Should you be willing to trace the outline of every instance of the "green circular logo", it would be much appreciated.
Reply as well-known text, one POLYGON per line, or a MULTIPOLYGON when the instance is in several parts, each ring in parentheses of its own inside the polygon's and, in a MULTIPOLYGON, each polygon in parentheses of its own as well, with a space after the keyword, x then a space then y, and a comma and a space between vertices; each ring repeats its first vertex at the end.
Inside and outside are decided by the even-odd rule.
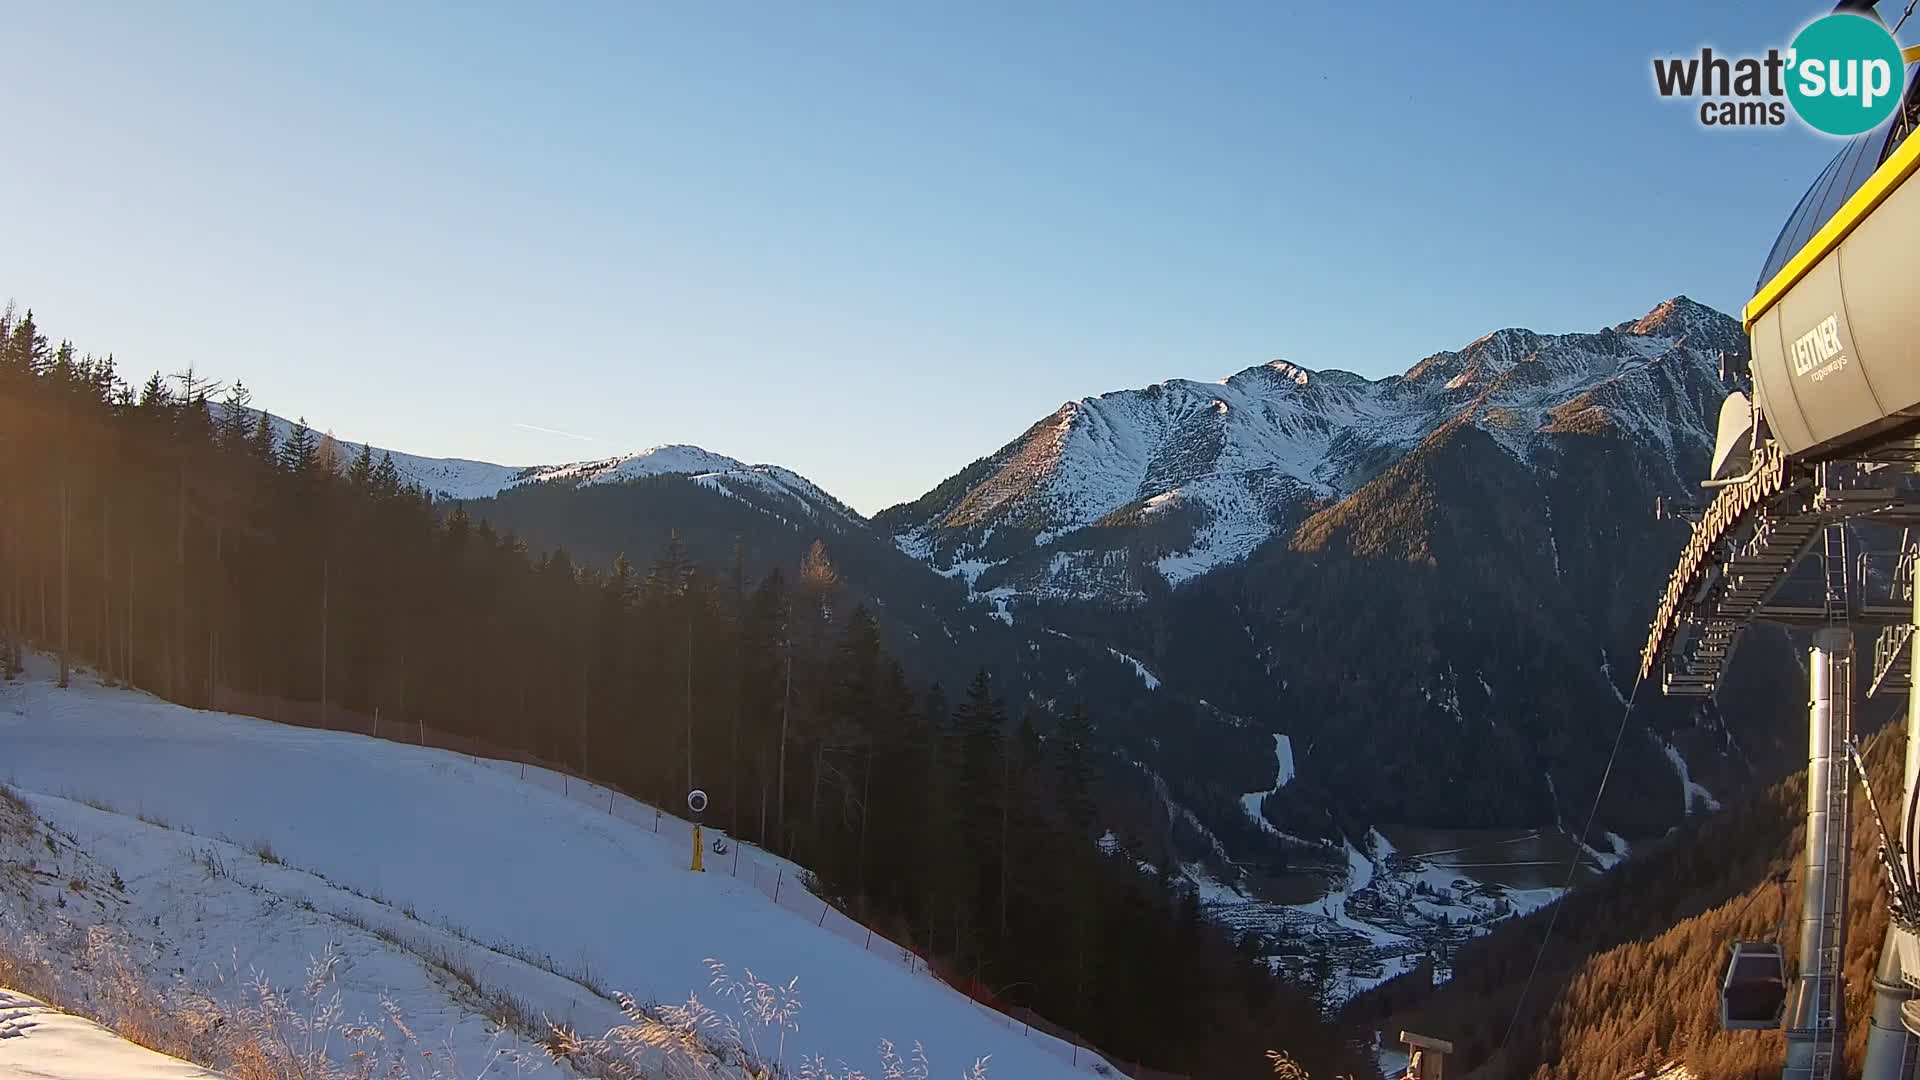
POLYGON ((1817 130, 1831 135, 1850 136, 1869 131, 1890 116, 1903 98, 1905 71, 1898 42, 1879 21, 1860 15, 1841 13, 1823 17, 1806 26, 1794 39, 1789 56, 1788 97, 1801 119, 1817 130))

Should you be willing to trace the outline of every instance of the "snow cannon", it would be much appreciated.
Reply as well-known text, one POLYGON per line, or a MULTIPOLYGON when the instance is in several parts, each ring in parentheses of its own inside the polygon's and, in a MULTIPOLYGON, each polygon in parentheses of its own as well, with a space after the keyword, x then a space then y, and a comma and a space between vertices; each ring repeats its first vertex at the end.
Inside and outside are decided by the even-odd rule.
POLYGON ((694 789, 687 795, 687 806, 693 817, 690 872, 704 872, 702 832, 702 819, 709 802, 707 794, 702 789, 694 789))

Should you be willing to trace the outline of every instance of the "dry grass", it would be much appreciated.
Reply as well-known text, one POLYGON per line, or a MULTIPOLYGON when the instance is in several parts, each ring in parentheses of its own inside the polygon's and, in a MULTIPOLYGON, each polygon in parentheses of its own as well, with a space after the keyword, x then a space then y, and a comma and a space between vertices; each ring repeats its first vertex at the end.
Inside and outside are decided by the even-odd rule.
POLYGON ((356 913, 346 911, 335 918, 416 957, 431 971, 436 972, 452 984, 456 992, 473 1004, 500 1029, 537 1040, 545 1037, 546 1030, 535 1021, 530 1007, 514 995, 487 987, 464 958, 440 943, 410 939, 390 928, 377 925, 356 913))
MULTIPOLYGON (((691 995, 683 1005, 646 1005, 624 994, 618 1000, 629 1021, 592 1040, 567 1029, 553 1026, 545 1042, 549 1056, 580 1072, 623 1080, 785 1080, 926 1080, 933 1075, 932 1065, 918 1042, 904 1057, 889 1040, 878 1042, 879 1073, 872 1074, 816 1056, 788 1065, 785 1060, 787 1034, 796 1031, 802 1004, 795 979, 781 985, 759 979, 748 969, 736 977, 719 961, 708 959, 711 992, 733 1005, 716 1008, 691 995)), ((988 1080, 988 1058, 979 1058, 959 1074, 961 1080, 988 1080)))
MULTIPOLYGON (((1310 1074, 1286 1051, 1267 1051, 1266 1057, 1271 1067, 1272 1074, 1282 1080, 1311 1080, 1310 1074)), ((1350 1077, 1340 1076, 1334 1080, 1354 1080, 1350 1077)))
MULTIPOLYGON (((86 931, 86 986, 80 987, 42 952, 39 940, 0 937, 0 983, 72 1014, 89 1018, 137 1045, 210 1068, 238 1080, 467 1080, 445 1047, 423 1047, 393 1002, 382 1001, 387 1015, 376 1021, 345 1021, 333 977, 339 960, 331 953, 312 962, 303 999, 297 999, 257 978, 250 986, 250 1000, 228 1007, 203 992, 184 987, 156 990, 129 959, 124 942, 100 926, 86 931), (346 1046, 345 1061, 328 1058, 329 1044, 346 1046)), ((523 1005, 504 995, 495 995, 487 1011, 505 1031, 533 1027, 523 1005)), ((524 1060, 509 1052, 497 1049, 472 1076, 504 1075, 524 1060)))
MULTIPOLYGON (((504 1044, 547 1033, 526 1002, 483 985, 463 957, 449 948, 413 946, 392 934, 379 935, 418 957, 460 1001, 492 1022, 502 1042, 463 1070, 449 1045, 421 1046, 397 1006, 383 999, 384 1014, 371 1019, 345 1017, 334 976, 338 960, 331 954, 314 962, 302 994, 290 994, 235 969, 218 992, 201 983, 154 981, 135 955, 139 948, 130 935, 114 927, 70 922, 65 915, 50 923, 0 908, 0 984, 92 1021, 138 1045, 210 1068, 236 1080, 452 1080, 513 1074, 526 1055, 504 1049, 504 1044)), ((0 833, 8 837, 5 847, 36 845, 43 826, 49 852, 57 855, 56 834, 71 844, 72 838, 38 819, 17 792, 0 785, 0 833)), ((125 888, 116 869, 109 880, 62 870, 57 860, 46 884, 56 884, 52 907, 69 908, 67 899, 125 888)), ((209 877, 230 877, 220 844, 207 844, 192 855, 209 877)), ((263 863, 283 865, 279 855, 264 841, 250 850, 263 863)), ((113 812, 106 803, 91 801, 96 809, 113 812)), ((32 862, 20 864, 31 876, 32 862)))
POLYGON ((0 837, 11 837, 21 841, 31 840, 35 830, 36 819, 27 804, 10 786, 0 783, 0 837))
MULTIPOLYGON (((62 975, 63 967, 43 956, 35 942, 0 937, 0 983, 69 1013, 91 1019, 133 1043, 161 1053, 214 1067, 214 1059, 230 1057, 226 1052, 215 1053, 208 1040, 220 1026, 216 1018, 203 1007, 185 1007, 149 989, 99 927, 88 934, 89 963, 97 977, 86 990, 77 989, 62 975)), ((236 1080, 291 1080, 291 1074, 245 1076, 235 1072, 236 1080)), ((231 1030, 221 1038, 234 1039, 241 1033, 231 1030)))
POLYGON ((0 806, 15 814, 31 818, 31 808, 10 784, 0 782, 0 806))

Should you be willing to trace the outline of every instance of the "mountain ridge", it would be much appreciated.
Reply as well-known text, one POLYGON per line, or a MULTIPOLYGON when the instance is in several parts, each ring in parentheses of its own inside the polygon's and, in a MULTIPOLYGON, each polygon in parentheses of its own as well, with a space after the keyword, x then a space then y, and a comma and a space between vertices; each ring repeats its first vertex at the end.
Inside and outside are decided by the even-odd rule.
MULTIPOLYGON (((962 573, 977 590, 1005 595, 1135 602, 1245 557, 1326 505, 1350 496, 1427 440, 1456 423, 1479 427, 1525 463, 1556 437, 1610 428, 1650 443, 1675 460, 1710 441, 1705 412, 1717 405, 1718 371, 1728 356, 1744 356, 1744 340, 1735 321, 1682 295, 1662 302, 1643 315, 1593 332, 1546 334, 1520 328, 1497 329, 1460 349, 1432 353, 1400 374, 1372 379, 1335 368, 1318 371, 1285 359, 1249 366, 1213 384, 1177 379, 1068 401, 991 455, 977 460, 917 499, 874 515, 903 550, 946 574, 962 573)), ((1672 495, 1688 486, 1676 463, 1663 480, 1672 495)))
MULTIPOLYGON (((667 443, 628 453, 547 465, 515 466, 464 458, 434 457, 335 438, 331 433, 315 432, 316 436, 334 440, 344 451, 337 457, 337 468, 346 469, 351 449, 365 445, 374 456, 390 455, 401 478, 439 501, 463 502, 493 499, 508 491, 534 484, 559 484, 580 487, 622 483, 655 477, 684 476, 720 494, 741 499, 744 487, 788 500, 812 512, 825 511, 862 523, 866 518, 795 470, 769 463, 753 464, 691 444, 667 443)), ((302 422, 259 410, 248 410, 254 416, 266 415, 280 441, 302 422)))

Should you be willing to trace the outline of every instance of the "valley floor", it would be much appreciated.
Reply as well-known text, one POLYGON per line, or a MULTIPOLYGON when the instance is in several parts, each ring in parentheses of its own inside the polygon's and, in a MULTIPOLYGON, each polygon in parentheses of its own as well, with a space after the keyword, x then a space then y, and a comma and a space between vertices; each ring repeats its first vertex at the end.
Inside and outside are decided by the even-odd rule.
MULTIPOLYGON (((1371 831, 1361 841, 1330 850, 1326 869, 1292 871, 1281 879, 1248 880, 1232 888, 1211 879, 1203 867, 1188 866, 1188 875, 1199 877, 1210 915, 1237 932, 1262 935, 1274 945, 1268 963, 1299 981, 1312 982, 1319 964, 1332 983, 1324 989, 1327 1000, 1335 1005, 1430 962, 1437 981, 1446 978, 1451 957, 1461 944, 1507 919, 1525 915, 1562 896, 1569 858, 1576 852, 1568 836, 1545 830, 1485 830, 1453 831, 1391 828, 1371 831)), ((1625 842, 1613 836, 1611 852, 1580 851, 1578 881, 1589 880, 1627 855, 1625 842)))

